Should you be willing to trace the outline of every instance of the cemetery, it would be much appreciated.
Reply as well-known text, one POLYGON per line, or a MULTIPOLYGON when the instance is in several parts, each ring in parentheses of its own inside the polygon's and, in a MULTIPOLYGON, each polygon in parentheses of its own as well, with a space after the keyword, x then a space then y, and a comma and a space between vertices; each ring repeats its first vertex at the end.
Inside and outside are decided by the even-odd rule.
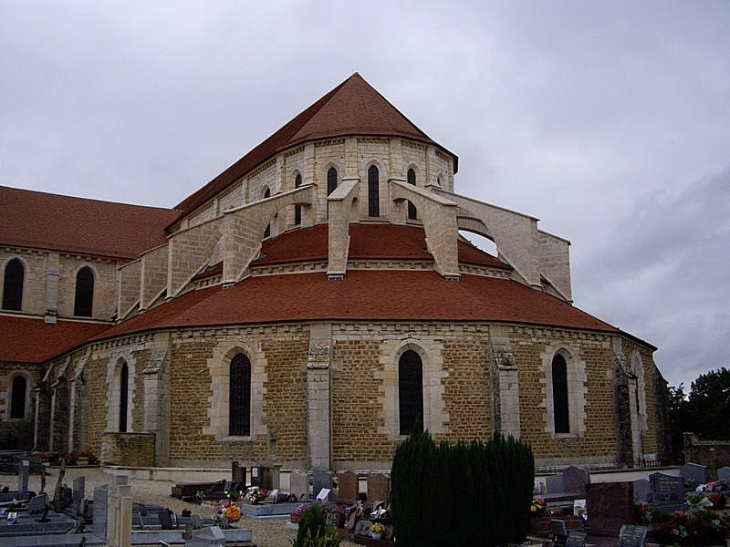
MULTIPOLYGON (((531 493, 532 503, 527 510, 528 525, 524 535, 483 544, 530 544, 578 547, 595 544, 640 547, 646 544, 669 545, 725 545, 730 523, 730 512, 725 507, 726 496, 730 494, 729 467, 716 470, 717 480, 709 481, 710 474, 708 468, 690 463, 678 470, 678 476, 658 471, 644 478, 631 481, 591 482, 591 475, 584 469, 572 466, 561 473, 545 477, 531 493)), ((313 506, 321 512, 324 525, 333 533, 362 545, 392 545, 397 539, 397 513, 391 489, 393 479, 399 472, 396 458, 392 474, 359 474, 350 470, 339 473, 315 472, 310 480, 306 473, 292 473, 290 494, 283 499, 278 491, 260 502, 242 501, 244 515, 248 507, 267 508, 247 514, 282 515, 293 505, 297 507, 288 515, 292 528, 297 528, 313 506)), ((409 507, 418 507, 417 511, 409 511, 408 519, 419 521, 418 527, 424 534, 454 536, 458 545, 479 544, 456 536, 466 529, 475 530, 478 520, 471 511, 500 514, 497 529, 488 532, 493 539, 510 528, 504 510, 507 496, 503 495, 502 503, 489 505, 475 502, 475 477, 470 470, 462 469, 462 478, 469 475, 472 484, 460 482, 452 489, 461 493, 456 509, 450 509, 448 503, 436 504, 434 513, 413 498, 407 502, 409 507), (433 530, 424 523, 436 521, 441 532, 433 530)), ((415 495, 427 500, 432 498, 415 476, 430 476, 437 489, 444 489, 454 475, 447 472, 441 481, 422 467, 414 467, 413 476, 405 478, 412 484, 418 484, 415 495)), ((420 538, 402 543, 406 545, 443 545, 443 538, 430 542, 420 538)), ((512 494, 518 493, 515 476, 506 479, 512 494)))
POLYGON ((307 546, 309 535, 320 545, 339 545, 341 541, 370 546, 407 545, 540 545, 552 547, 674 545, 727 545, 730 513, 726 505, 730 489, 730 467, 711 468, 690 462, 679 468, 658 469, 634 480, 612 480, 608 473, 592 473, 579 466, 569 466, 559 473, 535 478, 530 446, 496 436, 487 443, 437 443, 426 433, 413 435, 401 444, 389 473, 347 470, 336 473, 325 470, 309 472, 292 470, 285 473, 277 466, 242 467, 234 461, 230 480, 175 484, 169 496, 216 509, 213 516, 202 516, 193 509, 177 513, 163 505, 134 503, 126 476, 110 476, 110 483, 87 492, 85 476, 76 476, 69 487, 63 482, 65 465, 58 470, 55 487, 42 474, 39 493, 28 488, 32 467, 28 460, 19 460, 13 468, 15 487, 5 486, 0 493, 0 545, 14 547, 41 545, 109 545, 115 547, 138 545, 257 545, 248 524, 257 520, 282 519, 298 534, 293 546, 307 546))

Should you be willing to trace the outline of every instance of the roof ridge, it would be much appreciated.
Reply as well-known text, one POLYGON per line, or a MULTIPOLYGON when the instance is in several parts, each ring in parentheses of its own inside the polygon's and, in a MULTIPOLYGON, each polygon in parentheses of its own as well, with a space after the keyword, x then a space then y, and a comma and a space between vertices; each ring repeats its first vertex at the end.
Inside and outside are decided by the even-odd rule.
MULTIPOLYGON (((259 164, 264 162, 268 156, 260 159, 256 165, 246 166, 245 162, 269 143, 274 144, 278 150, 278 143, 274 142, 290 131, 292 136, 302 127, 352 78, 359 74, 355 73, 323 96, 282 126, 272 134, 253 148, 246 154, 228 167, 199 190, 189 196, 175 207, 184 213, 208 200, 249 171, 253 169, 259 164)), ((179 219, 178 217, 170 226, 174 225, 179 219)))
POLYGON ((156 206, 144 205, 115 201, 93 198, 89 198, 64 194, 24 188, 18 188, 5 185, 0 185, 0 190, 8 190, 12 192, 23 192, 37 194, 65 199, 76 200, 86 202, 104 203, 105 204, 148 209, 153 209, 165 211, 173 211, 177 208, 172 208, 156 206))
POLYGON ((458 158, 435 142, 362 77, 357 71, 301 112, 198 190, 174 207, 182 212, 166 227, 168 231, 186 215, 204 204, 229 187, 245 175, 285 149, 311 141, 354 134, 373 135, 392 135, 432 144, 440 147, 454 158, 455 172, 458 167, 458 158))

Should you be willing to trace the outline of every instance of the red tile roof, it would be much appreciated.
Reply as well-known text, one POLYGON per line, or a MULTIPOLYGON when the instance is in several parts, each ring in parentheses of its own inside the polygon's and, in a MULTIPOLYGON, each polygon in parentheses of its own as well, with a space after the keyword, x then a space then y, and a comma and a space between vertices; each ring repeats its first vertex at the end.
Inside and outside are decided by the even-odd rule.
POLYGON ((481 321, 517 323, 613 332, 620 332, 616 328, 563 301, 510 280, 468 275, 463 275, 458 282, 445 280, 435 272, 382 270, 378 271, 349 271, 343 280, 329 281, 325 273, 313 273, 290 275, 260 276, 247 279, 229 289, 214 287, 192 292, 114 327, 96 337, 102 339, 148 330, 260 323, 323 320, 363 321, 372 320, 421 321, 481 321))
POLYGON ((0 244, 62 251, 125 259, 135 259, 144 251, 166 242, 165 227, 179 212, 172 210, 92 200, 0 186, 0 244))
MULTIPOLYGON (((398 226, 388 223, 352 224, 349 229, 350 239, 349 259, 394 260, 422 260, 433 261, 426 249, 424 228, 412 226, 398 226)), ((253 262, 252 267, 302 261, 328 260, 328 227, 325 223, 311 227, 288 232, 278 237, 267 240, 262 245, 261 258, 253 262)), ((511 270, 510 266, 499 261, 494 257, 463 241, 458 241, 459 262, 511 270)))
POLYGON ((437 146, 453 157, 454 172, 458 171, 458 158, 433 141, 356 73, 305 110, 199 190, 180 203, 176 208, 182 211, 177 220, 171 223, 169 227, 196 208, 204 204, 250 171, 263 163, 282 150, 293 147, 308 141, 348 135, 397 136, 437 146))
POLYGON ((0 331, 2 335, 2 343, 0 343, 0 361, 5 362, 30 363, 41 363, 71 350, 83 344, 87 340, 109 328, 107 324, 84 323, 60 320, 54 325, 47 325, 42 318, 32 318, 0 315, 0 331))

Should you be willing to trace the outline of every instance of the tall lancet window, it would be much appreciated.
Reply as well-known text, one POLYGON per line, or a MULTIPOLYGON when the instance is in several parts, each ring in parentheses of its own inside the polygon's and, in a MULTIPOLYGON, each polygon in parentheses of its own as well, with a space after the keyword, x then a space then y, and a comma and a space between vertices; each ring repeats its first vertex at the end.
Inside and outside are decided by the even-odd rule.
POLYGON ((2 309, 18 311, 22 311, 22 301, 24 281, 24 266, 20 259, 14 258, 7 263, 4 275, 2 303, 2 309))
POLYGON ((251 431, 251 365, 250 361, 246 355, 242 353, 237 353, 230 362, 229 389, 229 435, 234 436, 249 436, 251 431))
POLYGON ((379 173, 378 168, 373 164, 368 171, 368 216, 373 217, 380 217, 379 208, 379 173))
MULTIPOLYGON (((264 238, 267 238, 271 236, 271 223, 269 223, 266 228, 265 232, 264 233, 264 238)), ((271 197, 271 190, 267 187, 264 193, 263 198, 263 199, 267 199, 267 198, 271 197)))
POLYGON ((125 361, 121 367, 119 373, 119 432, 127 432, 128 428, 128 407, 129 403, 128 399, 129 393, 129 371, 127 363, 125 361))
MULTIPOLYGON (((294 218, 294 224, 298 226, 302 224, 302 208, 300 204, 295 205, 294 218)), ((301 174, 297 174, 295 180, 295 188, 301 187, 302 183, 302 178, 301 174)))
POLYGON ((10 416, 11 419, 25 419, 27 389, 27 381, 25 377, 20 374, 13 379, 11 393, 10 416))
POLYGON ((399 431, 401 435, 408 435, 416 429, 420 432, 423 428, 423 370, 421 357, 416 351, 408 350, 399 358, 398 377, 399 411, 399 431))
POLYGON ((327 173, 327 195, 330 195, 337 188, 338 182, 338 177, 337 170, 332 166, 327 173))
POLYGON ((74 315, 86 317, 91 317, 93 312, 94 282, 94 275, 92 270, 88 267, 83 267, 78 272, 76 278, 76 287, 75 296, 74 315))
MULTIPOLYGON (((414 220, 417 219, 417 208, 412 202, 408 201, 408 219, 414 220)), ((407 173, 407 182, 415 186, 416 184, 416 175, 414 169, 409 169, 407 173)))
POLYGON ((565 359, 561 354, 557 354, 553 359, 552 364, 552 377, 554 416, 555 433, 570 433, 569 405, 568 390, 567 365, 565 359))

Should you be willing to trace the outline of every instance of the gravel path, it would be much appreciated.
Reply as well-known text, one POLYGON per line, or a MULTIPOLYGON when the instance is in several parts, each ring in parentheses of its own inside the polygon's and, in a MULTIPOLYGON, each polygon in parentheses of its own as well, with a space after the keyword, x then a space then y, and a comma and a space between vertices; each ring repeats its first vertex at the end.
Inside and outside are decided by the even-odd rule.
MULTIPOLYGON (((168 507, 178 514, 187 509, 203 516, 214 516, 216 507, 188 503, 170 496, 171 488, 177 483, 166 481, 152 481, 136 479, 130 479, 131 491, 134 502, 168 507)), ((238 523, 238 527, 252 530, 253 542, 259 547, 290 547, 291 541, 297 534, 286 527, 286 520, 282 519, 268 520, 262 520, 245 517, 238 523)), ((95 487, 111 483, 113 477, 104 473, 100 468, 84 468, 68 467, 63 482, 71 487, 75 477, 86 476, 86 496, 91 498, 95 487)), ((46 492, 52 495, 58 479, 58 469, 50 469, 51 475, 46 477, 46 492)), ((17 488, 17 476, 11 475, 0 476, 0 486, 9 486, 12 490, 17 488)), ((40 475, 31 475, 29 479, 29 489, 36 492, 40 491, 40 475)), ((343 541, 341 546, 346 547, 357 545, 349 541, 343 541)))

